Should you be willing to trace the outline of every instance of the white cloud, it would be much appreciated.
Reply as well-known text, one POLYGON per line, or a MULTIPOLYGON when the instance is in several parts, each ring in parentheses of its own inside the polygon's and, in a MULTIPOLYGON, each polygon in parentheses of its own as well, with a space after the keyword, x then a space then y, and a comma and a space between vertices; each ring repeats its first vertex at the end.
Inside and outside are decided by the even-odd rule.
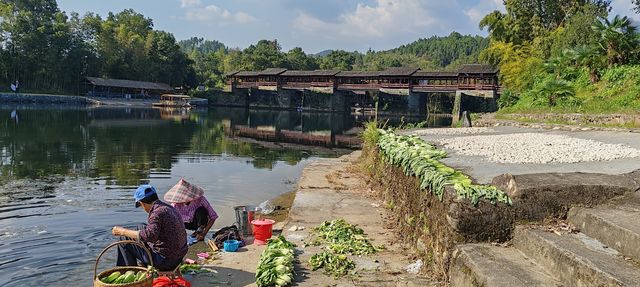
POLYGON ((322 33, 331 33, 349 37, 362 38, 382 38, 392 34, 418 34, 426 29, 437 23, 436 18, 432 16, 420 0, 377 0, 375 4, 371 6, 363 4, 358 4, 355 10, 343 14, 334 22, 330 22, 324 21, 302 12, 294 19, 294 28, 300 30, 307 32, 322 33))
POLYGON ((201 5, 201 0, 181 0, 181 7, 183 8, 188 7, 192 7, 201 5))
POLYGON ((489 13, 495 10, 503 11, 504 13, 505 8, 502 0, 483 0, 474 6, 468 9, 463 10, 464 13, 472 22, 479 23, 482 18, 489 13))
POLYGON ((257 20, 256 18, 244 12, 237 12, 233 13, 226 9, 221 8, 215 5, 208 5, 208 6, 191 9, 187 11, 185 16, 186 20, 193 21, 203 21, 207 22, 212 21, 217 21, 220 23, 225 23, 232 22, 242 24, 252 22, 257 20))

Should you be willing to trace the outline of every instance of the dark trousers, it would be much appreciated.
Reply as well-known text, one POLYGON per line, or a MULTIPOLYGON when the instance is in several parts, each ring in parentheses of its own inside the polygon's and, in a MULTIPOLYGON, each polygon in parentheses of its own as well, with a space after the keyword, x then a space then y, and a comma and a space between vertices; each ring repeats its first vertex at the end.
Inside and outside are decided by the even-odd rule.
MULTIPOLYGON (((119 244, 118 247, 116 266, 138 266, 138 261, 145 267, 152 264, 147 253, 142 247, 132 244, 119 244)), ((151 253, 154 267, 161 271, 168 271, 173 270, 182 262, 182 258, 178 259, 168 259, 162 255, 153 251, 144 243, 151 253)), ((131 240, 130 238, 122 237, 121 240, 131 240)), ((143 226, 138 226, 139 231, 143 226)))
POLYGON ((209 215, 207 209, 203 207, 198 207, 200 208, 197 208, 194 214, 193 218, 191 222, 185 223, 185 228, 188 230, 196 230, 201 227, 203 228, 207 226, 209 222, 209 215))

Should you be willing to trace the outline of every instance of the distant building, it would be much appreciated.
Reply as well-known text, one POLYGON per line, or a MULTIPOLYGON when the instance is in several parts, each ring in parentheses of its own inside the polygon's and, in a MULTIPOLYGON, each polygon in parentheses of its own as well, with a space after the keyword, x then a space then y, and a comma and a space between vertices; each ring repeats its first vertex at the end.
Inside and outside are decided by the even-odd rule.
POLYGON ((139 99, 144 98, 159 98, 160 94, 173 92, 173 90, 169 84, 117 79, 108 79, 93 77, 85 77, 86 81, 84 83, 86 92, 85 95, 95 97, 104 97, 130 99, 135 98, 139 99))

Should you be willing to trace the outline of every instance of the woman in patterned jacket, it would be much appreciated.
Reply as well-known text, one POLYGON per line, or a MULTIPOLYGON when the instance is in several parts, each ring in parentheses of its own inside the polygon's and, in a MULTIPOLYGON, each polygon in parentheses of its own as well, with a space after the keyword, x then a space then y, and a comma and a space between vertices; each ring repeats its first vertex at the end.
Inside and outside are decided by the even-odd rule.
POLYGON ((181 217, 187 230, 194 230, 193 236, 199 241, 202 241, 213 225, 218 216, 204 195, 204 190, 182 179, 164 195, 164 200, 169 203, 177 210, 181 217))

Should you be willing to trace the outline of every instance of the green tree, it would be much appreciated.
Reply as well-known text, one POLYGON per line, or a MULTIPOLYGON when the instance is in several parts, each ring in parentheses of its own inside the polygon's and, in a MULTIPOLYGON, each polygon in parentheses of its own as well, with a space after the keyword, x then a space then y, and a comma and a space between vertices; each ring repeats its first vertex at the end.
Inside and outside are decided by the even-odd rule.
POLYGON ((252 70, 258 71, 270 68, 284 67, 285 61, 284 55, 281 51, 281 47, 277 40, 269 41, 271 40, 260 40, 257 44, 251 45, 243 51, 243 66, 248 67, 252 70))
POLYGON ((560 79, 553 77, 547 77, 534 88, 533 92, 538 95, 540 99, 544 99, 547 105, 551 107, 557 106, 561 102, 575 96, 575 90, 570 82, 560 79))
POLYGON ((590 82, 593 83, 599 81, 600 77, 599 72, 605 65, 606 59, 601 55, 596 47, 592 45, 583 45, 575 48, 573 51, 575 63, 579 66, 585 67, 588 70, 590 82))
POLYGON ((633 25, 627 16, 616 15, 611 21, 609 19, 605 18, 595 22, 593 29, 597 36, 597 43, 601 51, 606 55, 609 67, 618 64, 625 64, 629 63, 630 57, 636 50, 638 46, 638 36, 636 32, 637 28, 633 25))
POLYGON ((354 53, 347 52, 342 50, 334 50, 320 60, 320 68, 325 69, 332 69, 344 71, 348 71, 352 70, 356 59, 354 53))
POLYGON ((285 56, 285 67, 289 69, 298 70, 313 70, 319 67, 314 58, 309 56, 300 48, 296 47, 287 52, 285 56))
POLYGON ((215 40, 205 40, 204 38, 192 37, 190 39, 179 41, 178 44, 184 53, 189 54, 195 51, 202 54, 207 54, 215 52, 219 50, 227 50, 227 47, 222 43, 215 40))

